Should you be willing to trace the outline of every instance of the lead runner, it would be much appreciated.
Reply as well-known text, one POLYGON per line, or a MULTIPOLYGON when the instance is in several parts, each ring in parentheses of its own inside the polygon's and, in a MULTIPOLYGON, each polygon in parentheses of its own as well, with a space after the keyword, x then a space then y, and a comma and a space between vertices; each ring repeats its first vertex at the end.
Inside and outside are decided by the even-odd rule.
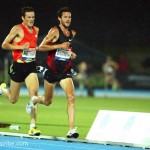
POLYGON ((59 25, 51 28, 46 36, 40 45, 39 48, 40 51, 48 51, 47 63, 47 67, 44 72, 44 96, 35 97, 31 99, 30 103, 27 105, 26 110, 29 114, 31 112, 32 108, 36 103, 40 103, 44 104, 48 106, 52 103, 53 94, 56 83, 58 82, 64 91, 67 97, 68 102, 67 109, 69 124, 69 130, 67 134, 68 139, 69 138, 78 138, 79 134, 76 127, 74 127, 75 113, 75 99, 74 84, 72 78, 73 73, 72 64, 74 58, 75 60, 76 56, 76 55, 73 51, 71 44, 76 34, 75 30, 70 29, 71 20, 72 18, 72 14, 71 9, 67 7, 64 7, 59 10, 57 16, 58 14, 59 25))

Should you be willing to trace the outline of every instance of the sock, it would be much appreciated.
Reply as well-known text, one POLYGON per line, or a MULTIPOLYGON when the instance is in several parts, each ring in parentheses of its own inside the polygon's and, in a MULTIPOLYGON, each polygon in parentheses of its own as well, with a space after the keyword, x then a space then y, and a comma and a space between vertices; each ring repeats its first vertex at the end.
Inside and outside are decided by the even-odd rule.
POLYGON ((34 128, 36 125, 34 124, 30 124, 30 129, 34 128))

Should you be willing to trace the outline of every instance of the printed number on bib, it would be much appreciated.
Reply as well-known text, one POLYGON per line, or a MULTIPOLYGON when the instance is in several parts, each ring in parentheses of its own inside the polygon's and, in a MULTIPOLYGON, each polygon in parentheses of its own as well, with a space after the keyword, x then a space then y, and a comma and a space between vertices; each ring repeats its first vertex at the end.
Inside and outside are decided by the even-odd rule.
POLYGON ((66 61, 68 61, 69 60, 71 56, 71 52, 67 50, 68 51, 61 49, 57 49, 55 56, 55 60, 66 61))
POLYGON ((36 51, 34 50, 31 51, 30 49, 28 50, 23 50, 22 57, 22 59, 27 61, 31 61, 35 60, 36 55, 36 51))

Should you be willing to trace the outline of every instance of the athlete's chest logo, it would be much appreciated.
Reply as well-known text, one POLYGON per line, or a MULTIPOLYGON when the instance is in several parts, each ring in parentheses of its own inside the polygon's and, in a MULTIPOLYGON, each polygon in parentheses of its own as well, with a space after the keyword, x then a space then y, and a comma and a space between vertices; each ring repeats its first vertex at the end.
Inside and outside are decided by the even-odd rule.
POLYGON ((74 39, 70 39, 68 41, 70 42, 74 39))

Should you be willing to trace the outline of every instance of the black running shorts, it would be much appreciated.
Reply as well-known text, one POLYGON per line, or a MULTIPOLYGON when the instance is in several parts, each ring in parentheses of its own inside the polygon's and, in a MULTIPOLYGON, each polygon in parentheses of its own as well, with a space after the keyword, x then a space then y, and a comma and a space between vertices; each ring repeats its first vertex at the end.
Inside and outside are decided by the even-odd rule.
POLYGON ((71 69, 67 72, 63 73, 55 73, 50 69, 49 69, 45 72, 44 77, 44 79, 48 81, 50 83, 55 83, 59 82, 63 79, 68 78, 72 78, 74 71, 73 73, 73 69, 71 69))
POLYGON ((8 71, 8 75, 9 74, 11 79, 16 82, 24 82, 26 77, 31 73, 37 73, 36 67, 36 63, 34 60, 33 62, 27 63, 23 63, 13 62, 13 63, 10 67, 8 71))

